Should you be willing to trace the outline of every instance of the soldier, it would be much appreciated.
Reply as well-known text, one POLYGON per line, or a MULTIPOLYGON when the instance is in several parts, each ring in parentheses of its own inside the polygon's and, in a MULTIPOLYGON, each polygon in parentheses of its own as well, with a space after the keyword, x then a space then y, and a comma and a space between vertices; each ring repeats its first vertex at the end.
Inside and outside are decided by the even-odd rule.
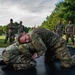
POLYGON ((6 62, 7 65, 3 67, 2 68, 3 71, 8 70, 25 70, 31 68, 35 68, 36 64, 36 61, 34 60, 35 50, 31 44, 32 43, 24 44, 20 44, 17 42, 7 47, 2 53, 2 58, 5 64, 6 62), (32 52, 30 49, 29 49, 29 45, 31 45, 32 52))
POLYGON ((13 19, 10 19, 10 23, 7 25, 6 32, 6 39, 5 37, 4 43, 6 43, 9 37, 10 44, 12 44, 14 40, 14 33, 15 27, 13 21, 13 19))
POLYGON ((25 32, 24 31, 24 26, 22 25, 22 21, 20 21, 20 23, 18 27, 18 34, 21 33, 25 32))
POLYGON ((73 56, 71 56, 69 51, 66 45, 66 43, 64 39, 59 36, 59 35, 55 33, 50 31, 43 28, 37 28, 39 29, 32 30, 30 33, 26 34, 26 33, 18 37, 19 44, 20 43, 22 44, 26 43, 31 42, 36 50, 37 54, 37 57, 41 56, 44 52, 45 54, 45 61, 48 62, 53 62, 55 59, 56 58, 60 60, 62 68, 63 67, 68 68, 75 65, 75 55, 73 56))
POLYGON ((74 44, 74 25, 73 25, 71 20, 69 20, 69 21, 65 28, 66 38, 66 42, 67 44, 70 36, 72 43, 73 46, 74 44))
POLYGON ((56 26, 56 33, 57 33, 62 37, 64 33, 64 27, 61 20, 60 20, 58 24, 56 26))

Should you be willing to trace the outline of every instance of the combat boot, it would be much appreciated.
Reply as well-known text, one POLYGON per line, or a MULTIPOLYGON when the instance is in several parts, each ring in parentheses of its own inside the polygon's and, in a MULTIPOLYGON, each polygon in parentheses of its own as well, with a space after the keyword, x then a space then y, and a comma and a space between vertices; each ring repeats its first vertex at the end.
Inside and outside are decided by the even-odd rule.
POLYGON ((0 60, 0 65, 6 65, 6 63, 2 60, 0 60))
POLYGON ((3 66, 1 69, 4 71, 14 71, 14 69, 13 65, 5 65, 7 66, 3 66))

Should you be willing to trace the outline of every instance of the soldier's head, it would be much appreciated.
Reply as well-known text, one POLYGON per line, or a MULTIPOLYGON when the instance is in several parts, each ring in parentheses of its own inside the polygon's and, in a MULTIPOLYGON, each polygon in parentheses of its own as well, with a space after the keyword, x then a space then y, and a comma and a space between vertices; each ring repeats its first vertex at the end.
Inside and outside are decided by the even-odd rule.
POLYGON ((13 19, 10 19, 10 23, 13 23, 13 19))
POLYGON ((20 25, 22 25, 22 21, 20 21, 20 25))
POLYGON ((72 21, 70 20, 67 22, 70 24, 72 24, 72 21))
POLYGON ((23 44, 31 42, 31 39, 29 34, 25 33, 20 33, 22 34, 19 34, 18 38, 18 42, 21 44, 23 44))

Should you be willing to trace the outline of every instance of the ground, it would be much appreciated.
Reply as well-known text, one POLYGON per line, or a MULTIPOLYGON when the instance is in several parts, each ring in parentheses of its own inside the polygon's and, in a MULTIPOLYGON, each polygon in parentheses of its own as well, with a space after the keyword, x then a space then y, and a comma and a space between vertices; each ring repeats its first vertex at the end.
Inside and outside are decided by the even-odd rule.
MULTIPOLYGON (((44 62, 44 56, 39 57, 41 58, 36 59, 37 63, 36 69, 31 69, 24 71, 2 71, 1 69, 2 65, 0 65, 0 75, 75 75, 75 67, 69 68, 70 69, 65 69, 61 68, 60 64, 57 60, 57 62, 55 62, 55 66, 53 67, 50 66, 45 63, 44 62)), ((75 48, 73 48, 69 47, 71 54, 72 55, 74 55, 75 53, 75 48)), ((4 48, 0 48, 0 55, 1 53, 4 48)))

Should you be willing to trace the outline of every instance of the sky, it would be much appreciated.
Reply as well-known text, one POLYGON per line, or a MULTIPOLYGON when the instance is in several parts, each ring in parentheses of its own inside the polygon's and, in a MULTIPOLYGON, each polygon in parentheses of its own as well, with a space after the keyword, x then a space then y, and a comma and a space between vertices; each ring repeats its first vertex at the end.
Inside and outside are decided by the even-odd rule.
POLYGON ((13 22, 18 22, 18 24, 21 20, 22 21, 24 26, 28 27, 32 27, 36 26, 36 27, 41 25, 42 23, 46 18, 46 17, 50 15, 54 9, 56 4, 61 1, 63 0, 0 0, 0 26, 7 25, 10 21, 10 19, 13 19, 13 22))

